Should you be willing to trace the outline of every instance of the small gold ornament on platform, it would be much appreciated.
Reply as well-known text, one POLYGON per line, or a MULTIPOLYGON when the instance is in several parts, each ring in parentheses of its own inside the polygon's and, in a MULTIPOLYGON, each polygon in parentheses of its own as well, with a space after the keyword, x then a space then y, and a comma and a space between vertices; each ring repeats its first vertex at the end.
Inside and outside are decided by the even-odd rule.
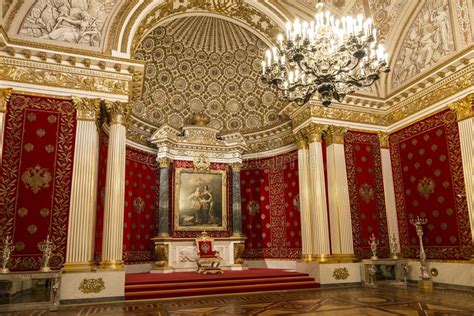
POLYGON ((347 268, 345 267, 343 268, 336 268, 333 272, 333 277, 337 280, 344 280, 348 278, 349 276, 349 272, 347 268))
POLYGON ((390 240, 391 258, 394 259, 398 259, 397 250, 398 246, 397 241, 395 234, 393 234, 391 240, 390 240))
POLYGON ((8 273, 9 271, 8 266, 11 255, 11 252, 14 250, 15 246, 14 246, 12 241, 8 235, 3 241, 2 246, 2 268, 0 271, 2 273, 8 273))
POLYGON ((92 279, 83 279, 79 285, 79 289, 82 293, 86 294, 95 293, 99 293, 104 290, 105 290, 105 284, 102 278, 97 278, 99 279, 90 278, 92 279))
POLYGON ((373 260, 377 260, 378 258, 376 254, 377 250, 377 246, 379 245, 379 242, 374 235, 373 233, 368 242, 369 246, 370 245, 372 253, 372 255, 371 259, 373 260))
POLYGON ((42 259, 42 266, 39 270, 43 272, 47 272, 51 271, 49 264, 50 259, 54 246, 52 241, 50 241, 50 237, 48 233, 46 241, 41 242, 38 246, 39 250, 43 252, 42 259))

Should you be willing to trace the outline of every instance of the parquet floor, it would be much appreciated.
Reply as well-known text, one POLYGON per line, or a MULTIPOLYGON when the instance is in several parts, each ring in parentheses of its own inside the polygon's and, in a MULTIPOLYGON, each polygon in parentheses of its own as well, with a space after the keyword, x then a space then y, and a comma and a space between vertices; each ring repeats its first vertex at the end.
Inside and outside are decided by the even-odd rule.
POLYGON ((375 289, 356 287, 352 288, 318 289, 310 290, 283 291, 279 292, 192 298, 171 299, 150 301, 132 301, 104 304, 88 305, 62 306, 58 312, 34 311, 11 313, 6 315, 108 315, 112 316, 129 315, 137 315, 141 316, 156 315, 267 315, 362 315, 474 315, 474 291, 469 292, 448 290, 435 290, 431 293, 418 291, 414 286, 407 289, 394 288, 375 289))

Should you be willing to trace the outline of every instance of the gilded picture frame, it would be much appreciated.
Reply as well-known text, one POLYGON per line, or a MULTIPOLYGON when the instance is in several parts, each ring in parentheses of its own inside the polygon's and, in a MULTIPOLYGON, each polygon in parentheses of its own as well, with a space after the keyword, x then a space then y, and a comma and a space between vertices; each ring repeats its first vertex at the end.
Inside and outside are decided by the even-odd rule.
POLYGON ((203 171, 186 168, 175 168, 174 213, 174 231, 227 231, 227 174, 225 170, 213 170, 203 171))

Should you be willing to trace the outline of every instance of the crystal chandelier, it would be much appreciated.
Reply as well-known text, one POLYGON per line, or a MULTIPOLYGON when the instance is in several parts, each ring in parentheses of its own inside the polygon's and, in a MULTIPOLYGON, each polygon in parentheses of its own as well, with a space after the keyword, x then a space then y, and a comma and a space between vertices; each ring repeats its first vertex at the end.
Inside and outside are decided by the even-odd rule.
POLYGON ((286 38, 280 33, 277 38, 279 46, 267 50, 262 65, 262 80, 281 91, 286 99, 301 105, 306 103, 317 91, 324 106, 330 105, 332 99, 340 101, 349 93, 353 92, 358 88, 371 86, 380 76, 381 72, 389 72, 388 56, 385 52, 383 46, 377 43, 376 32, 370 18, 364 21, 363 16, 359 15, 355 18, 350 16, 337 19, 328 12, 315 14, 315 19, 309 23, 296 20, 292 25, 289 21, 286 26, 286 38))

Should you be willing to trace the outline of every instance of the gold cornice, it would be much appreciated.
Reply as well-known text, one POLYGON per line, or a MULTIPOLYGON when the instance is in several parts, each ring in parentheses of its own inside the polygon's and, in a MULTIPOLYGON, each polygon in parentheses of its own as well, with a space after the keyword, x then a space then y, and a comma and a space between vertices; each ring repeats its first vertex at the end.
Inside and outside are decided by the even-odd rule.
POLYGON ((11 88, 7 88, 5 89, 0 89, 0 113, 5 113, 7 110, 7 105, 9 101, 13 90, 11 88))
POLYGON ((469 95, 460 100, 453 103, 448 106, 450 109, 456 113, 458 122, 472 117, 474 116, 473 105, 474 107, 474 94, 469 94, 469 95))
POLYGON ((323 133, 327 130, 328 126, 328 125, 323 124, 311 123, 303 129, 304 133, 307 135, 309 144, 310 143, 317 142, 321 142, 323 133))
POLYGON ((159 158, 158 160, 160 168, 169 168, 171 164, 172 160, 171 159, 167 157, 162 157, 164 158, 159 158))
POLYGON ((344 136, 347 131, 347 128, 338 126, 331 125, 327 128, 326 135, 326 145, 328 146, 332 144, 344 144, 344 136))
POLYGON ((77 110, 77 119, 82 120, 86 120, 95 121, 99 117, 100 103, 100 99, 96 98, 92 99, 73 96, 72 99, 73 103, 77 110))
POLYGON ((384 132, 379 132, 377 133, 378 137, 380 146, 380 148, 388 149, 389 147, 389 134, 384 132))
POLYGON ((105 107, 109 120, 110 125, 117 124, 123 125, 127 127, 131 112, 131 105, 127 102, 114 101, 110 101, 106 100, 105 102, 105 107))

